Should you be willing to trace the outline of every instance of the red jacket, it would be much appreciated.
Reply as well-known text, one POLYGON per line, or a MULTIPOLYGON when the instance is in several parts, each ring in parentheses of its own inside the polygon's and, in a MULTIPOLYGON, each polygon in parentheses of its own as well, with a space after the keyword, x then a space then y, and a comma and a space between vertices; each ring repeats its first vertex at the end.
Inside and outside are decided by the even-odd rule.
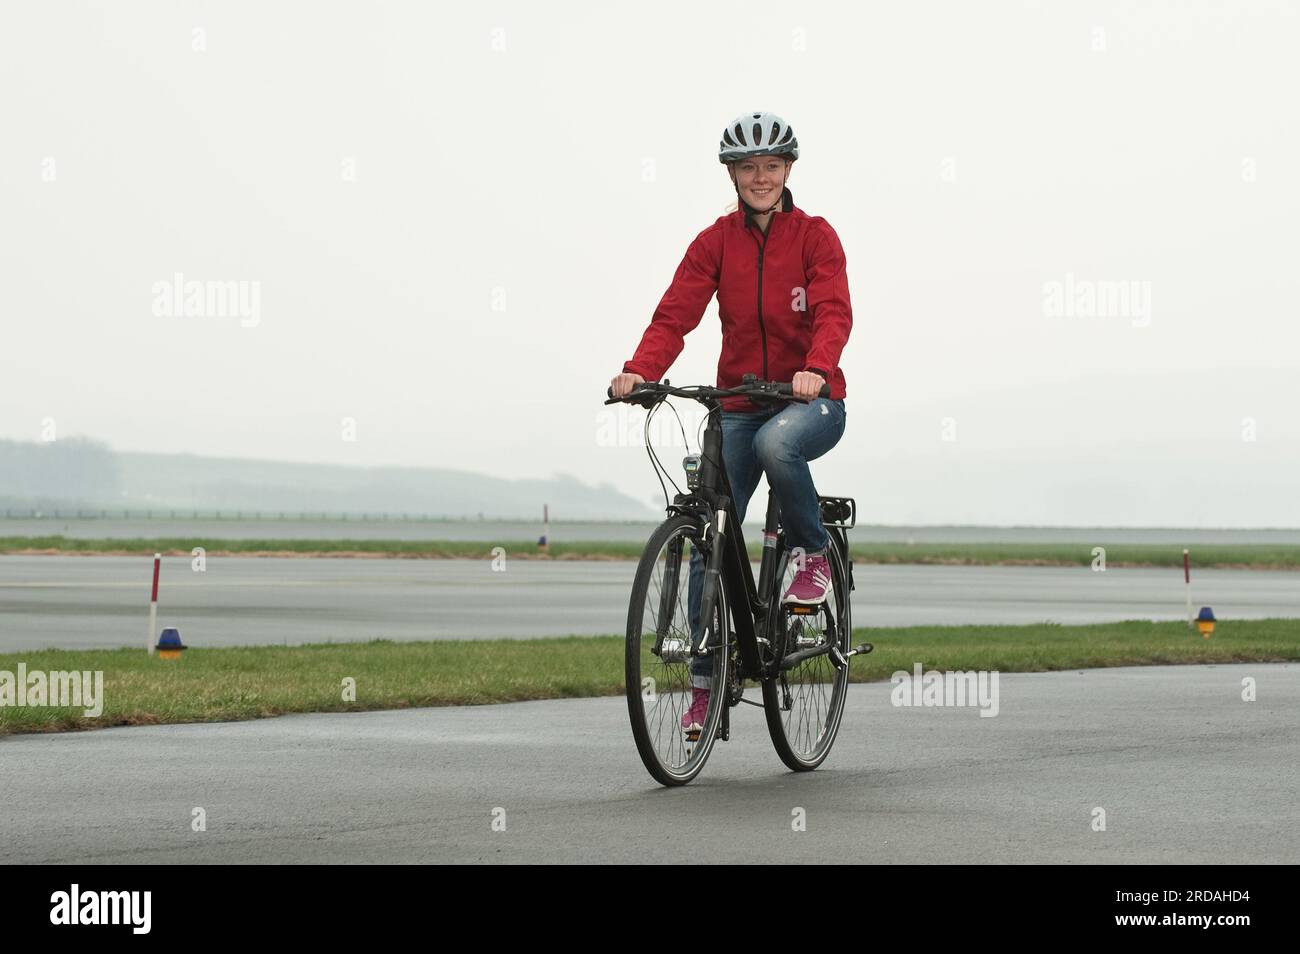
MULTIPOLYGON (((694 239, 630 361, 622 369, 651 381, 660 380, 684 347, 684 336, 698 325, 711 299, 717 293, 723 340, 717 375, 717 387, 737 387, 747 372, 764 379, 788 383, 800 370, 816 370, 830 383, 832 400, 845 398, 845 379, 837 363, 851 330, 852 318, 844 252, 834 229, 822 218, 809 216, 794 206, 789 188, 785 189, 780 210, 772 214, 766 237, 742 208, 719 219, 694 239)), ((743 397, 724 398, 726 410, 751 411, 760 409, 743 397)))

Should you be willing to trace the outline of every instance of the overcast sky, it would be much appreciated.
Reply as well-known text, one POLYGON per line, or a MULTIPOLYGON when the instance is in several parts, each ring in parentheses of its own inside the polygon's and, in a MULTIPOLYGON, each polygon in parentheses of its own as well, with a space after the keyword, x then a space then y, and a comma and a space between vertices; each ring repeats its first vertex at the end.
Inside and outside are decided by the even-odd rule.
MULTIPOLYGON (((631 354, 689 242, 735 198, 715 151, 722 126, 741 110, 772 109, 793 124, 802 148, 789 185, 799 207, 832 223, 845 248, 856 325, 841 362, 848 382, 846 436, 813 470, 820 492, 852 494, 869 522, 1250 526, 1300 526, 1300 114, 1300 18, 1293 3, 503 3, 29 2, 6 3, 0 13, 0 315, 0 439, 93 436, 121 449, 340 463, 453 467, 507 477, 570 473, 650 501, 659 492, 628 410, 611 419, 601 403, 608 380, 631 354), (165 289, 181 281, 245 283, 244 311, 188 316, 165 289), (1123 286, 1132 294, 1089 316, 1087 296, 1123 286)), ((677 383, 712 383, 720 344, 715 304, 668 375, 677 383)), ((683 449, 664 430, 665 456, 675 467, 683 449)))

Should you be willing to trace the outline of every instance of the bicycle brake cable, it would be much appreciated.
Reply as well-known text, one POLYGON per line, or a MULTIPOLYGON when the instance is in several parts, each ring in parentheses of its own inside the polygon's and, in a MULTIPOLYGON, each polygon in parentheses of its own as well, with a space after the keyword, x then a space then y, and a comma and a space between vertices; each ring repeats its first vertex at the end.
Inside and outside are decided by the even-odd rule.
POLYGON ((679 425, 679 430, 682 434, 684 447, 686 454, 690 454, 689 444, 688 444, 682 420, 674 405, 670 404, 668 405, 673 412, 679 425))
MULTIPOLYGON (((674 487, 675 491, 679 494, 682 492, 680 488, 673 479, 670 470, 664 466, 656 453, 655 459, 659 467, 663 470, 663 474, 674 487)), ((666 398, 664 403, 668 405, 675 415, 677 415, 676 410, 666 398)), ((648 432, 649 416, 647 419, 647 435, 646 433, 647 442, 649 442, 649 430, 648 432)), ((668 503, 665 488, 666 507, 668 503)), ((680 423, 680 418, 678 415, 679 425, 680 423)))
POLYGON ((650 421, 663 403, 667 400, 666 396, 654 405, 647 416, 645 424, 645 445, 658 479, 661 485, 661 490, 664 496, 666 509, 671 505, 663 479, 666 475, 670 483, 672 483, 676 491, 680 494, 681 490, 672 479, 655 452, 650 437, 650 421))

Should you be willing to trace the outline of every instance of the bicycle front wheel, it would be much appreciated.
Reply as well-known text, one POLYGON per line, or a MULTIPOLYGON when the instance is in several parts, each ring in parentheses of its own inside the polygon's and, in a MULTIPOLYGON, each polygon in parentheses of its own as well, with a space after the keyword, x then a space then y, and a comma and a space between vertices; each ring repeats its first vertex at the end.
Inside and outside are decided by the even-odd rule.
POLYGON ((663 785, 682 785, 693 779, 704 765, 716 739, 721 715, 727 702, 726 673, 728 662, 728 610, 724 589, 719 587, 710 624, 706 628, 706 644, 714 647, 708 654, 692 659, 689 654, 695 627, 699 626, 708 552, 703 521, 683 514, 666 520, 652 535, 639 562, 633 586, 627 624, 625 670, 627 703, 637 749, 649 773, 663 785), (692 575, 691 554, 698 553, 696 571, 692 575), (707 707, 703 702, 703 690, 708 692, 707 707))
POLYGON ((795 569, 787 551, 782 556, 775 579, 783 581, 774 602, 770 627, 772 645, 783 662, 781 672, 763 683, 763 696, 770 736, 780 758, 793 771, 808 771, 816 768, 828 755, 840 725, 849 681, 849 648, 851 637, 848 572, 838 546, 833 542, 826 550, 832 571, 832 585, 823 604, 807 615, 795 615, 779 604, 779 596, 793 579, 795 569))

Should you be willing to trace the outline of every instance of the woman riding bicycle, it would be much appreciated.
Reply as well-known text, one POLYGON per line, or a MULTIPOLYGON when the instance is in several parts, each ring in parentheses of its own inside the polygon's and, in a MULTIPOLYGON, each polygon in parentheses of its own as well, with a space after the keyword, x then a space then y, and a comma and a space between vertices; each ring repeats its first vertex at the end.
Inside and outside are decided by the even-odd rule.
MULTIPOLYGON (((804 553, 803 565, 782 598, 785 602, 815 605, 824 601, 832 577, 825 551, 829 543, 808 463, 829 451, 841 438, 845 425, 845 380, 838 363, 852 324, 845 258, 838 236, 824 218, 809 216, 795 206, 786 182, 800 151, 791 127, 774 113, 743 113, 724 129, 718 153, 737 191, 738 210, 719 219, 694 239, 632 357, 610 383, 614 397, 622 397, 646 380, 660 380, 684 347, 684 336, 698 325, 712 297, 717 295, 723 338, 716 383, 719 388, 739 387, 746 372, 771 381, 791 381, 794 395, 809 402, 762 406, 740 396, 722 399, 723 458, 737 516, 743 523, 746 507, 764 472, 778 505, 789 548, 804 553), (830 398, 817 397, 828 382, 830 398)), ((693 700, 681 726, 698 729, 708 706, 709 663, 702 657, 692 660, 693 700)), ((697 615, 701 560, 694 552, 691 567, 691 612, 697 615)))

